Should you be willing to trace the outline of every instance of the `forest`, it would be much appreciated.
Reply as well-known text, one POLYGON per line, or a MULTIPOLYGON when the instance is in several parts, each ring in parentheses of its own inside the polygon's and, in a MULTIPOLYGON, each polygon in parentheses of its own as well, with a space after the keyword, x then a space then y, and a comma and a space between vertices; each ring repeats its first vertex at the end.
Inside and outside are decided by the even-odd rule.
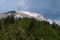
POLYGON ((20 18, 14 19, 14 17, 13 16, 9 17, 8 15, 8 17, 0 19, 0 40, 60 40, 60 26, 56 25, 58 24, 52 23, 54 24, 49 24, 49 22, 45 21, 39 21, 33 18, 22 18, 24 19, 20 18))

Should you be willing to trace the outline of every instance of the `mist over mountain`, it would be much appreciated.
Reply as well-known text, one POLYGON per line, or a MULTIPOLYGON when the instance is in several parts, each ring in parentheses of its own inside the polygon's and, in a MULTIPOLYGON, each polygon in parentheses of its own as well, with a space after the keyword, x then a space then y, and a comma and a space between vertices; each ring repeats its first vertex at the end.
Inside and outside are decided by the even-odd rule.
POLYGON ((60 25, 60 22, 49 19, 47 19, 44 17, 42 17, 44 16, 39 13, 32 12, 26 11, 18 11, 12 10, 4 13, 0 13, 0 18, 4 18, 8 16, 12 16, 11 15, 15 17, 13 18, 21 18, 19 17, 23 18, 26 17, 30 18, 34 18, 39 21, 46 21, 50 23, 51 24, 55 23, 54 22, 59 25, 60 25))
POLYGON ((23 10, 27 11, 25 10, 30 11, 40 13, 43 15, 44 15, 44 17, 49 19, 49 18, 53 20, 59 20, 60 22, 60 0, 7 0, 9 1, 5 0, 0 0, 0 13, 3 12, 1 13, 6 12, 12 10, 23 10))

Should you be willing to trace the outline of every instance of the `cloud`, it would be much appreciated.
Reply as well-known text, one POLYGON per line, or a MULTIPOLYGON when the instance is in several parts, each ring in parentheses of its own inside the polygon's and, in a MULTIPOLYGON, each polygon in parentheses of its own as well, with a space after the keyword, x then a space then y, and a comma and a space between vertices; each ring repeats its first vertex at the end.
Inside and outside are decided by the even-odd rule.
POLYGON ((28 8, 27 1, 29 0, 0 0, 0 12, 5 12, 9 10, 28 10, 29 6, 28 8))
POLYGON ((41 13, 43 15, 45 16, 43 17, 54 19, 59 19, 60 17, 60 0, 0 0, 0 12, 4 12, 5 10, 5 12, 9 10, 28 10, 29 11, 41 13))
POLYGON ((14 5, 18 6, 18 9, 24 10, 28 10, 29 6, 28 8, 27 1, 29 0, 19 0, 15 1, 10 2, 14 5))

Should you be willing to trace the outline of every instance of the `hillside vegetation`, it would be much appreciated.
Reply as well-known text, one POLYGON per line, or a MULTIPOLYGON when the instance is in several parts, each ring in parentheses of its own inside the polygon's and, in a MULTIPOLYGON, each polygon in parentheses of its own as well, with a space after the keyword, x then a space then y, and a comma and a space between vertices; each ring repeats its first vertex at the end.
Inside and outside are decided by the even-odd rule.
POLYGON ((32 18, 26 18, 20 19, 22 18, 16 19, 14 19, 12 15, 11 17, 7 16, 9 17, 0 19, 0 40, 60 40, 60 27, 54 23, 52 25, 48 23, 50 22, 42 21, 37 21, 36 19, 32 18))

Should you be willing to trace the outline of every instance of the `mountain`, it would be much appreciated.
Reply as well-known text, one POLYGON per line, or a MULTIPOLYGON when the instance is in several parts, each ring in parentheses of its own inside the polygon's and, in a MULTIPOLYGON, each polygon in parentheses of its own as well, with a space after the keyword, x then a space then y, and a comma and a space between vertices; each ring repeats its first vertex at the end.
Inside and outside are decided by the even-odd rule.
MULTIPOLYGON (((14 16, 8 16, 5 18, 1 18, 0 21, 0 40, 60 40, 60 26, 59 26, 54 23, 55 24, 50 24, 49 22, 45 21, 39 21, 34 18, 27 18, 29 17, 19 18, 15 19, 14 16)), ((19 11, 19 13, 20 13, 20 12, 19 11)), ((24 13, 24 15, 25 15, 25 14, 24 13)), ((49 20, 50 22, 50 19, 49 20)))
POLYGON ((60 40, 60 26, 57 25, 56 22, 53 21, 49 19, 45 19, 41 14, 35 13, 24 11, 8 11, 10 12, 1 13, 0 18, 1 18, 0 21, 0 40, 60 40))
POLYGON ((19 17, 23 18, 26 17, 31 18, 35 18, 37 20, 42 21, 46 21, 50 23, 51 24, 55 23, 54 22, 60 26, 60 22, 52 21, 54 20, 44 18, 40 13, 36 13, 27 11, 16 11, 12 10, 4 13, 0 13, 0 18, 6 18, 7 16, 11 16, 11 15, 15 17, 13 18, 21 18, 19 17), (3 16, 2 17, 2 15, 3 15, 3 16))

